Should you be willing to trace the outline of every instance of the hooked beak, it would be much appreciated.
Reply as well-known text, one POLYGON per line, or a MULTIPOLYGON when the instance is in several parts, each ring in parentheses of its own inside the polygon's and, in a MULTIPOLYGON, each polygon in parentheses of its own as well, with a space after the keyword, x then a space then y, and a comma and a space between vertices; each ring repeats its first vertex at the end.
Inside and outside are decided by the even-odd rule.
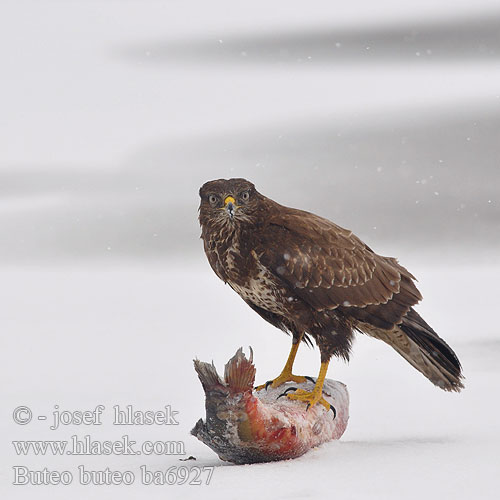
POLYGON ((231 196, 227 196, 224 201, 224 208, 231 218, 233 218, 237 207, 235 203, 235 199, 231 196))

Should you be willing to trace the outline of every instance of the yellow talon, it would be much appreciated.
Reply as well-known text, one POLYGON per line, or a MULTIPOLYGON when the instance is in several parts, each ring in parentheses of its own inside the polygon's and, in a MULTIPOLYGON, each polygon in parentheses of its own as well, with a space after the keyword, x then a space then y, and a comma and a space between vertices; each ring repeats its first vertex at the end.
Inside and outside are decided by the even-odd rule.
POLYGON ((318 403, 325 407, 326 410, 330 410, 331 406, 322 396, 322 391, 317 391, 314 388, 313 391, 306 391, 301 389, 297 389, 294 393, 290 392, 285 395, 290 399, 302 401, 308 404, 308 408, 313 406, 318 403))
POLYGON ((289 381, 299 383, 303 383, 307 381, 306 377, 302 376, 293 375, 291 372, 289 373, 282 372, 278 377, 271 381, 269 381, 264 384, 255 387, 255 390, 259 391, 263 389, 267 389, 268 386, 275 388, 289 381))
POLYGON ((328 411, 332 407, 323 397, 323 386, 327 371, 329 362, 322 362, 321 365, 320 372, 317 379, 313 391, 306 391, 302 389, 298 389, 292 392, 286 394, 288 398, 305 402, 308 404, 308 408, 313 406, 318 403, 322 404, 328 411))
MULTIPOLYGON (((322 362, 319 375, 317 379, 313 390, 309 392, 302 389, 296 389, 295 392, 287 392, 294 389, 288 389, 285 393, 288 398, 305 402, 308 404, 308 408, 313 406, 318 403, 322 405, 329 411, 332 407, 323 397, 323 386, 326 376, 329 362, 322 362)), ((257 391, 270 387, 275 388, 287 382, 294 382, 300 384, 306 382, 307 378, 303 376, 292 375, 292 370, 293 364, 302 336, 302 334, 298 340, 293 342, 289 356, 281 374, 273 380, 258 386, 254 389, 257 391)))
POLYGON ((255 388, 255 390, 259 391, 263 389, 267 389, 270 384, 272 388, 275 388, 286 382, 290 381, 298 383, 304 383, 307 379, 302 376, 297 376, 292 374, 292 369, 294 360, 301 340, 303 335, 301 335, 298 340, 293 342, 291 350, 288 358, 284 368, 280 375, 272 381, 269 381, 265 384, 260 385, 255 388))

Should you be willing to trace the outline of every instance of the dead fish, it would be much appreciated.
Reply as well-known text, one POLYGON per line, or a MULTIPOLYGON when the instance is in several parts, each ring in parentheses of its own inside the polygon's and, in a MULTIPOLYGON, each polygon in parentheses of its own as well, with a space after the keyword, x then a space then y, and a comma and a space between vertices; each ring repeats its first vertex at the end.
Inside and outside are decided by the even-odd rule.
POLYGON ((347 388, 343 383, 326 379, 323 390, 323 397, 334 407, 335 411, 328 411, 320 404, 308 409, 306 403, 284 397, 287 389, 296 388, 311 390, 315 382, 313 378, 301 384, 289 382, 276 388, 269 387, 258 392, 253 389, 256 369, 253 363, 253 354, 250 347, 250 359, 246 359, 241 347, 225 366, 224 381, 220 378, 214 365, 194 359, 194 366, 205 392, 206 421, 199 419, 191 433, 217 453, 220 459, 238 464, 243 464, 274 461, 299 457, 312 448, 328 441, 339 439, 347 428, 349 400, 347 388))

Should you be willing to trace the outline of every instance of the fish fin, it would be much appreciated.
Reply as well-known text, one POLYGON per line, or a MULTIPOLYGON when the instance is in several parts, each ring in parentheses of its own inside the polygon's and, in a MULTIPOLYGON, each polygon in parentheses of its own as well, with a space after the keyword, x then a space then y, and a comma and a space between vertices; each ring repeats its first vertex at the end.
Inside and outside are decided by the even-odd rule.
POLYGON ((224 377, 226 384, 228 388, 240 392, 244 392, 248 390, 252 391, 255 378, 256 369, 253 363, 253 352, 250 347, 250 357, 248 360, 244 354, 242 348, 239 348, 236 353, 225 366, 224 377))
POLYGON ((223 386, 224 384, 220 378, 213 363, 211 364, 195 359, 194 362, 194 366, 199 378, 205 392, 217 386, 223 386))

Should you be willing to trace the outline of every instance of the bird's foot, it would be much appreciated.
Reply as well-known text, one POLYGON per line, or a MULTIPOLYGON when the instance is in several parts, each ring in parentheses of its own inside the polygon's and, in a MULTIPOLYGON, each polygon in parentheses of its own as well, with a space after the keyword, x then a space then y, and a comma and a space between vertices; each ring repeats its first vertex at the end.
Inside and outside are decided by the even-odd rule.
POLYGON ((308 380, 315 381, 309 377, 293 375, 291 372, 282 372, 278 377, 273 380, 268 381, 264 384, 255 387, 255 390, 258 391, 265 389, 267 390, 269 386, 275 388, 287 382, 303 383, 308 380))
POLYGON ((316 387, 311 391, 307 391, 302 389, 292 388, 287 389, 281 396, 286 395, 289 399, 301 401, 307 403, 307 409, 308 409, 318 403, 322 405, 327 411, 331 409, 336 417, 336 411, 334 407, 323 398, 322 390, 316 387), (289 392, 293 390, 293 393, 289 392))

